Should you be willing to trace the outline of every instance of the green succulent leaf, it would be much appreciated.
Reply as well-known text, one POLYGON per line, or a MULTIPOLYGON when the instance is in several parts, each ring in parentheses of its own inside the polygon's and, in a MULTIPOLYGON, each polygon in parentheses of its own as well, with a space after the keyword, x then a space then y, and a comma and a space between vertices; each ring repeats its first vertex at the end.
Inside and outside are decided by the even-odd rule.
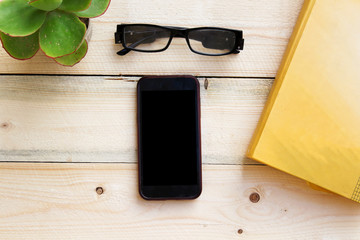
POLYGON ((60 5, 59 9, 70 12, 75 12, 82 11, 88 9, 91 3, 91 0, 63 0, 62 4, 60 5))
POLYGON ((34 56, 38 50, 39 48, 39 33, 38 31, 28 36, 22 37, 12 37, 1 32, 0 33, 0 37, 4 48, 8 53, 8 54, 14 58, 19 59, 28 59, 34 56))
POLYGON ((1 31, 12 36, 26 36, 34 33, 41 27, 45 20, 47 12, 40 10, 29 5, 27 1, 21 0, 4 0, 0 2, 0 31, 1 31))
POLYGON ((92 2, 89 8, 85 10, 80 12, 79 12, 74 13, 80 17, 88 18, 97 17, 105 13, 110 3, 110 0, 92 0, 92 2))
POLYGON ((84 23, 80 21, 78 17, 75 14, 57 10, 50 12, 49 13, 46 20, 44 24, 41 28, 39 37, 40 47, 46 55, 50 57, 55 58, 70 54, 76 51, 82 42, 86 31, 86 27, 84 23))
POLYGON ((32 0, 28 3, 32 6, 41 10, 47 11, 51 11, 54 10, 60 6, 62 2, 62 0, 32 0))
POLYGON ((85 56, 87 52, 88 46, 87 42, 85 39, 79 49, 78 49, 73 53, 72 54, 57 58, 55 58, 55 61, 63 65, 68 66, 73 66, 82 60, 85 56))

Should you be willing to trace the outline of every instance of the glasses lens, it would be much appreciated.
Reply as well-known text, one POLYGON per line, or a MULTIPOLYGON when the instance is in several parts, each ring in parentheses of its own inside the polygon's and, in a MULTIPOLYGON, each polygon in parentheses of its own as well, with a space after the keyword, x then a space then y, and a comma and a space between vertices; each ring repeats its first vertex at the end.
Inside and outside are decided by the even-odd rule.
POLYGON ((214 55, 220 55, 225 54, 230 52, 234 49, 235 45, 236 36, 234 32, 226 30, 210 29, 197 29, 190 31, 188 35, 190 47, 195 51, 199 53, 209 54, 214 55))
POLYGON ((165 29, 159 27, 139 25, 135 25, 133 26, 126 26, 124 29, 124 36, 125 46, 132 49, 147 51, 155 51, 164 49, 169 43, 170 37, 171 32, 165 29))

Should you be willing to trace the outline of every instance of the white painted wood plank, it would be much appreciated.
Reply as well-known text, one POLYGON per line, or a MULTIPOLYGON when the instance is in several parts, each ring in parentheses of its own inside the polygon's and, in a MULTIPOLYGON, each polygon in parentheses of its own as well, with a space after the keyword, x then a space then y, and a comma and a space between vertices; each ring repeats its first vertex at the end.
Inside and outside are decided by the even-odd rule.
POLYGON ((342 197, 312 190, 301 180, 265 166, 204 166, 203 177, 203 193, 197 200, 185 201, 146 201, 141 199, 137 192, 137 164, 82 164, 66 163, 62 164, 2 163, 0 167, 0 229, 1 239, 134 239, 188 239, 257 239, 275 239, 279 240, 296 239, 339 239, 356 240, 360 238, 360 205, 342 197), (252 203, 248 197, 253 193, 258 193, 261 200, 257 203, 252 203), (103 195, 98 195, 95 190, 100 185, 104 190, 103 195), (238 229, 242 229, 243 233, 239 235, 238 229))
POLYGON ((224 1, 210 0, 204 0, 194 1, 190 0, 174 1, 159 0, 153 1, 129 0, 113 0, 107 12, 103 16, 93 19, 93 33, 88 53, 85 59, 73 68, 69 68, 58 65, 51 59, 47 58, 40 52, 33 59, 25 61, 15 60, 8 56, 4 50, 0 48, 0 73, 52 73, 116 75, 181 74, 189 74, 205 76, 215 76, 274 77, 279 65, 303 2, 303 0, 275 0, 269 1, 263 0, 257 1, 247 0, 243 1, 231 0, 224 1), (219 57, 211 57, 194 54, 188 49, 184 39, 175 39, 169 49, 165 52, 149 54, 132 52, 122 57, 115 54, 121 47, 114 44, 114 33, 116 25, 122 23, 149 23, 163 25, 169 25, 189 27, 210 26, 231 28, 243 30, 245 38, 245 47, 243 52, 238 55, 234 55, 219 57))
MULTIPOLYGON (((93 77, 43 76, 0 76, 0 161, 43 161, 78 162, 137 162, 136 123, 136 86, 138 78, 93 77)), ((207 78, 207 91, 204 86, 205 78, 200 78, 202 139, 203 159, 204 163, 229 164, 256 163, 245 158, 245 153, 260 115, 272 83, 272 79, 251 79, 207 78)))

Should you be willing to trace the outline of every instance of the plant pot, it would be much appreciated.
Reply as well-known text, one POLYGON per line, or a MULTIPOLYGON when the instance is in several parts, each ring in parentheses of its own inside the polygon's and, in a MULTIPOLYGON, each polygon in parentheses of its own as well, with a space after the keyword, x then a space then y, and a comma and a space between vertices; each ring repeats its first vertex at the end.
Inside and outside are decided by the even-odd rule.
POLYGON ((93 27, 92 26, 91 19, 89 18, 80 18, 81 21, 85 24, 87 29, 85 35, 84 39, 89 43, 91 39, 93 27))

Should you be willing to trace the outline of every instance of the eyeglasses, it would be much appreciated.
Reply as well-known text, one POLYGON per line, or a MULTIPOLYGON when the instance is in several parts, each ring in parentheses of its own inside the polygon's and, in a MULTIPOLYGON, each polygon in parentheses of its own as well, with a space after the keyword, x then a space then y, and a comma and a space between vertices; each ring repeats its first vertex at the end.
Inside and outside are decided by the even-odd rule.
POLYGON ((191 51, 198 54, 212 56, 218 56, 230 54, 236 54, 243 50, 244 41, 242 31, 223 28, 209 27, 189 28, 153 25, 147 24, 119 24, 115 33, 115 44, 121 44, 125 48, 116 53, 119 55, 124 55, 132 50, 142 52, 158 52, 165 51, 169 46, 173 38, 176 37, 185 38, 188 45, 191 51))

